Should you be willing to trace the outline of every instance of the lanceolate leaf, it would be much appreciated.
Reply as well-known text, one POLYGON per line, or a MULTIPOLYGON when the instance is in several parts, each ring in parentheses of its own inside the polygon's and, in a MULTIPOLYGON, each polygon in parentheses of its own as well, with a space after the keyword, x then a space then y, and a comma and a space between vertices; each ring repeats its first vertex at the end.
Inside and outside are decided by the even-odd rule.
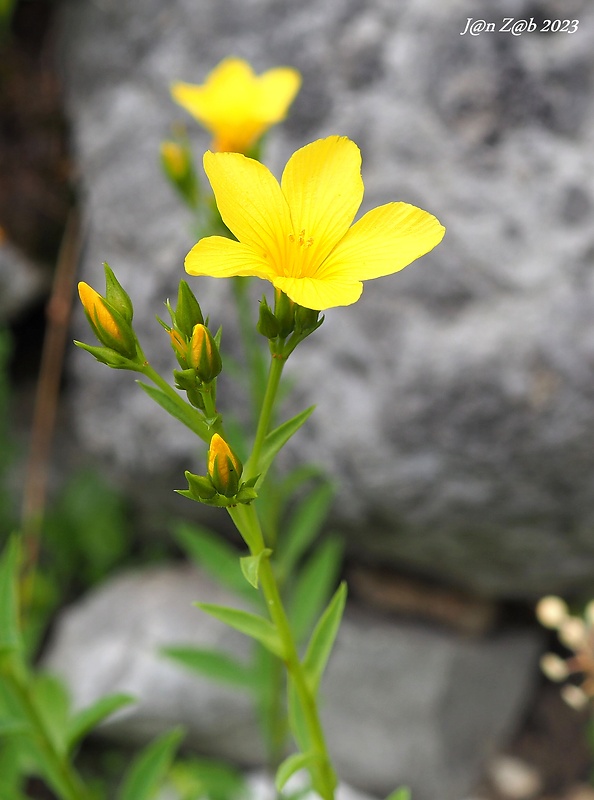
POLYGON ((208 427, 199 412, 188 404, 185 408, 178 404, 162 390, 137 380, 138 385, 159 405, 168 413, 186 426, 206 442, 210 442, 210 435, 208 427))
POLYGON ((7 544, 0 560, 0 654, 14 652, 21 648, 21 638, 19 625, 18 592, 17 588, 20 547, 15 535, 7 544))
POLYGON ((136 701, 133 696, 119 693, 101 697, 98 701, 76 713, 70 720, 67 733, 67 747, 69 751, 81 740, 104 720, 121 708, 136 701))
POLYGON ((325 540, 315 549, 298 574, 290 599, 289 613, 296 641, 301 642, 309 632, 327 602, 340 570, 342 560, 343 544, 339 537, 335 536, 325 540))
POLYGON ((197 607, 233 628, 258 641, 265 647, 280 658, 284 658, 284 650, 282 642, 274 625, 262 617, 241 610, 204 603, 194 603, 197 607))
POLYGON ((172 763, 176 751, 183 736, 183 731, 179 729, 173 729, 149 744, 134 760, 125 778, 118 795, 118 800, 153 800, 172 763))
POLYGON ((248 583, 256 589, 258 589, 259 575, 260 566, 263 558, 267 558, 272 554, 272 550, 266 548, 256 555, 254 556, 245 556, 240 559, 241 569, 244 576, 248 583))
POLYGON ((306 753, 296 753, 291 755, 280 764, 277 770, 275 780, 275 786, 278 792, 281 791, 291 776, 303 768, 307 768, 319 761, 319 755, 314 752, 308 752, 306 753))
POLYGON ((220 651, 188 647, 172 647, 164 647, 160 652, 174 660, 183 667, 208 678, 223 683, 245 689, 250 689, 256 687, 256 676, 251 666, 240 662, 220 651))
POLYGON ((237 594, 257 602, 258 598, 252 590, 246 584, 240 565, 238 551, 220 537, 204 527, 199 525, 182 523, 175 528, 174 533, 175 537, 194 562, 205 569, 222 584, 237 594))
POLYGON ((279 541, 277 556, 281 568, 285 574, 291 574, 296 563, 319 534, 330 509, 334 496, 333 486, 325 482, 308 494, 298 507, 290 521, 286 532, 279 541))
POLYGON ((307 420, 314 411, 315 406, 311 406, 298 414, 278 427, 267 435, 264 441, 258 465, 246 465, 246 473, 252 474, 252 471, 260 474, 259 483, 261 483, 266 473, 279 451, 307 420))
POLYGON ((316 693, 331 652, 338 631, 346 600, 347 590, 346 583, 343 582, 337 590, 321 618, 317 624, 311 637, 303 663, 307 678, 312 691, 316 693))
POLYGON ((411 790, 407 787, 403 786, 404 787, 400 787, 389 794, 386 800, 411 800, 412 796, 411 790))

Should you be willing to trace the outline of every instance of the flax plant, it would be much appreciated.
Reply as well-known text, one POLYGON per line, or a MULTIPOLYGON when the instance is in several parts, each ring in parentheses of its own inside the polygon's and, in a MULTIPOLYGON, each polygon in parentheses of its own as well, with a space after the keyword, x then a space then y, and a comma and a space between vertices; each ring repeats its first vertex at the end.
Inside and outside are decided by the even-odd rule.
POLYGON ((346 598, 346 586, 341 584, 320 616, 304 649, 300 648, 280 590, 271 547, 263 529, 259 501, 271 467, 279 451, 306 422, 314 408, 309 408, 275 427, 274 421, 284 365, 294 350, 323 324, 322 310, 352 304, 360 298, 364 281, 394 273, 438 245, 445 231, 433 215, 405 203, 390 203, 368 212, 352 225, 363 196, 359 148, 346 137, 332 136, 304 146, 290 158, 279 184, 265 165, 238 152, 206 152, 204 165, 222 221, 235 240, 220 234, 200 238, 184 261, 188 274, 224 278, 250 276, 266 280, 274 287, 272 301, 261 300, 257 329, 268 341, 269 359, 268 375, 248 458, 242 463, 227 433, 217 398, 216 383, 225 361, 220 352, 221 330, 213 334, 189 285, 182 280, 175 309, 168 303, 170 322, 164 323, 180 368, 174 371, 175 388, 157 373, 147 359, 133 330, 131 300, 107 266, 104 297, 83 282, 79 288, 81 300, 100 347, 77 343, 108 366, 135 371, 149 381, 139 384, 158 404, 193 431, 208 446, 203 474, 186 471, 187 487, 179 492, 193 501, 226 509, 247 549, 239 561, 246 584, 262 596, 265 614, 205 603, 198 604, 202 611, 257 641, 283 665, 287 673, 289 725, 298 750, 282 760, 275 774, 278 792, 297 770, 308 769, 313 789, 325 800, 332 800, 337 783, 318 709, 319 688, 338 630, 346 598))

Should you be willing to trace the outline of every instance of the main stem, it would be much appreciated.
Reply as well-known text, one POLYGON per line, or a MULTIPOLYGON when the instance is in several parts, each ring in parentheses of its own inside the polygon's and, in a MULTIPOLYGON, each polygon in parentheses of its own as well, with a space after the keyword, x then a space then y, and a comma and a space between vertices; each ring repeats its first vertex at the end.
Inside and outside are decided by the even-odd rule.
MULTIPOLYGON (((324 800, 333 800, 337 779, 332 767, 317 707, 316 699, 308 684, 293 634, 280 594, 272 566, 268 558, 262 558, 259 571, 260 584, 270 617, 275 626, 284 645, 285 665, 294 685, 307 729, 309 742, 318 757, 317 763, 311 767, 311 772, 324 800)), ((264 441, 269 429, 284 365, 286 359, 273 354, 269 370, 268 379, 252 452, 246 466, 246 478, 259 474, 259 462, 264 441)), ((252 555, 257 556, 265 547, 263 535, 256 509, 253 503, 246 506, 238 506, 227 509, 240 531, 244 530, 248 535, 245 540, 258 544, 251 548, 252 555)))

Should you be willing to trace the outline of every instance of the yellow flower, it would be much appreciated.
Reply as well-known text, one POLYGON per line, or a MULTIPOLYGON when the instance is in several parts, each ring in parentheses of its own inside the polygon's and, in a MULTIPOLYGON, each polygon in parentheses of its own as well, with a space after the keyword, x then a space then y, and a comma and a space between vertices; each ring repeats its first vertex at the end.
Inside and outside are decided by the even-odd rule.
POLYGON ((257 77, 248 63, 238 58, 227 58, 212 71, 203 86, 179 82, 174 83, 171 88, 172 97, 203 125, 214 137, 212 150, 246 153, 271 126, 283 120, 301 84, 301 77, 297 70, 287 67, 274 68, 257 77))
POLYGON ((204 167, 213 189, 222 219, 238 241, 218 236, 207 237, 199 241, 186 257, 185 266, 188 273, 216 277, 255 276, 269 281, 297 304, 315 310, 351 304, 358 300, 363 288, 361 282, 397 272, 435 247, 446 231, 434 216, 402 201, 376 207, 351 225, 363 199, 363 184, 360 172, 361 158, 357 145, 346 137, 331 136, 314 142, 298 150, 287 162, 280 185, 265 165, 236 153, 205 153, 204 167))

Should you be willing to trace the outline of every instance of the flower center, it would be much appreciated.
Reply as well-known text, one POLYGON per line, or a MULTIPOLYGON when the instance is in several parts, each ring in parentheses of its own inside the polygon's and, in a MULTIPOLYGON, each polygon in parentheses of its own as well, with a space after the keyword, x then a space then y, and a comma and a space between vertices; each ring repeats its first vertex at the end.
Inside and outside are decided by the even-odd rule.
POLYGON ((314 238, 306 235, 305 228, 297 234, 293 232, 288 234, 289 247, 286 254, 287 258, 284 272, 286 277, 300 278, 301 277, 306 277, 310 274, 309 263, 311 260, 311 253, 310 249, 314 242, 314 238))

